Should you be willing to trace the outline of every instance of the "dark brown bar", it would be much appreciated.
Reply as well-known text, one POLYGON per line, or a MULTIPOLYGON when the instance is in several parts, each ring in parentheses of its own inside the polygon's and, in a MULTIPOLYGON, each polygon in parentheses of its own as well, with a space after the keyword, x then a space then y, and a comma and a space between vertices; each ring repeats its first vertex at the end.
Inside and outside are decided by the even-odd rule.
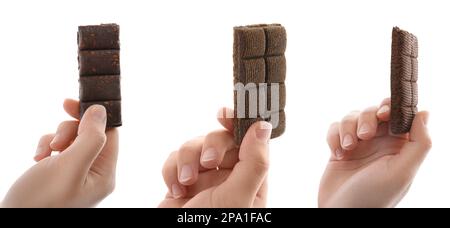
POLYGON ((286 75, 286 60, 284 55, 287 41, 285 28, 278 24, 271 24, 269 25, 262 24, 258 25, 254 25, 238 27, 234 27, 234 51, 233 55, 234 65, 234 83, 243 83, 244 86, 254 82, 255 87, 249 90, 257 91, 256 97, 251 98, 248 91, 245 95, 245 117, 239 117, 238 112, 237 91, 234 92, 234 108, 235 112, 234 127, 234 135, 236 143, 240 144, 246 132, 251 125, 259 120, 263 120, 271 122, 274 127, 272 134, 272 139, 279 136, 285 131, 285 115, 284 110, 286 102, 286 90, 284 82, 286 75), (279 106, 277 110, 271 110, 271 88, 273 82, 279 85, 279 106), (264 113, 260 113, 259 106, 263 104, 258 95, 262 91, 267 91, 265 104, 269 112, 264 113), (257 117, 249 116, 249 102, 257 103, 257 117), (268 114, 275 113, 279 113, 279 119, 278 123, 273 122, 268 114), (264 83, 262 88, 259 83, 264 83))
POLYGON ((96 101, 103 100, 121 100, 120 85, 120 75, 107 75, 105 76, 90 76, 80 77, 79 81, 80 85, 79 92, 79 98, 84 102, 96 101))
MULTIPOLYGON (((275 138, 280 136, 284 133, 286 125, 285 121, 286 121, 285 113, 284 110, 278 112, 279 118, 279 122, 278 126, 272 129, 272 133, 271 138, 275 138)), ((266 121, 273 122, 273 120, 269 119, 266 121)))
POLYGON ((79 26, 78 31, 78 42, 79 50, 113 50, 111 49, 120 50, 119 37, 119 26, 115 24, 105 24, 97 26, 79 26))
POLYGON ((97 50, 95 51, 79 51, 79 70, 80 76, 99 75, 120 75, 120 50, 97 50))
POLYGON ((117 127, 122 125, 121 114, 120 66, 119 26, 115 24, 103 24, 105 25, 85 26, 79 26, 79 30, 77 35, 78 45, 79 80, 80 116, 82 116, 88 107, 94 104, 104 105, 107 111, 107 127, 117 127))
POLYGON ((418 55, 418 42, 416 36, 408 32, 395 27, 392 32, 391 74, 391 132, 395 134, 403 134, 409 132, 414 118, 417 112, 418 96, 417 82, 418 76, 418 63, 417 59, 418 55))
POLYGON ((102 105, 105 107, 107 114, 107 127, 117 127, 122 126, 121 113, 121 101, 119 100, 117 101, 106 101, 86 102, 80 102, 80 116, 83 116, 84 113, 90 106, 95 104, 102 105))

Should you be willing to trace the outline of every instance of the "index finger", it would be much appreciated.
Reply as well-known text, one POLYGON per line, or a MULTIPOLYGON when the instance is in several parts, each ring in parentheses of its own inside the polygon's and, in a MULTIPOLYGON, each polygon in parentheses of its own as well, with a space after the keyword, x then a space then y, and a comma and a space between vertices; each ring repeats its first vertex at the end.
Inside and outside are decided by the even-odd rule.
POLYGON ((74 118, 79 120, 80 119, 79 112, 79 101, 72 99, 65 99, 63 105, 63 107, 66 112, 67 113, 74 118))
POLYGON ((229 108, 223 107, 224 108, 220 108, 217 114, 217 118, 220 124, 230 132, 234 133, 233 132, 234 128, 233 122, 234 116, 234 110, 229 108))
POLYGON ((386 122, 390 120, 391 102, 391 98, 385 98, 381 103, 378 109, 376 114, 378 119, 383 122, 386 122))

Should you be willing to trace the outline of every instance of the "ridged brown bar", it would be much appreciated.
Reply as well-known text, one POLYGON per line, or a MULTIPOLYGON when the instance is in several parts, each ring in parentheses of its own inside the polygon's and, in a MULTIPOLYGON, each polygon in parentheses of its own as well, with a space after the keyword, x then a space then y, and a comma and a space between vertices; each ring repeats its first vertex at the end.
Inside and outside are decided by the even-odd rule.
POLYGON ((234 72, 234 82, 235 86, 234 97, 234 135, 236 143, 240 144, 249 127, 254 123, 260 120, 268 121, 272 123, 273 127, 271 138, 277 137, 283 134, 285 130, 285 114, 284 110, 286 102, 286 89, 285 85, 286 69, 286 61, 285 54, 287 40, 285 28, 279 24, 260 24, 258 25, 241 26, 234 28, 234 44, 233 48, 234 72), (273 86, 278 86, 278 109, 271 108, 272 89, 273 86), (239 92, 245 92, 245 107, 238 107, 239 92), (251 116, 249 104, 256 104, 257 108, 256 116, 251 116), (236 83, 241 83, 246 86, 245 91, 239 91, 236 87, 236 83), (259 92, 266 92, 265 102, 259 99, 259 92), (245 116, 239 116, 238 109, 244 109, 245 116), (260 108, 261 104, 266 104, 263 110, 268 110, 264 113, 261 113, 260 108), (255 97, 249 95, 253 89, 258 95, 255 97), (260 83, 267 85, 261 88, 260 83), (278 116, 277 121, 272 117, 278 116), (253 87, 248 83, 255 83, 253 87))
POLYGON ((395 134, 401 134, 409 132, 416 113, 417 113, 418 95, 417 81, 418 79, 418 63, 417 59, 418 55, 418 41, 416 36, 408 32, 395 27, 392 32, 391 72, 391 125, 390 123, 391 132, 395 134))
POLYGON ((122 125, 121 110, 120 70, 120 55, 119 26, 116 24, 101 24, 103 25, 79 26, 77 35, 78 49, 79 79, 80 119, 88 107, 94 104, 104 105, 107 113, 107 127, 118 127, 122 125))

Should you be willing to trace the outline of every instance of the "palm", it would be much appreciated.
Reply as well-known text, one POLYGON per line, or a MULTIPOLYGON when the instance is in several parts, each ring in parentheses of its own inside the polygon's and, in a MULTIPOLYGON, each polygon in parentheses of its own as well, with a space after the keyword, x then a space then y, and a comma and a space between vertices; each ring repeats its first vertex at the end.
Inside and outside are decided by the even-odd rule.
MULTIPOLYGON (((185 198, 177 199, 172 198, 169 192, 166 197, 161 204, 161 206, 166 207, 186 207, 184 206, 192 207, 205 206, 203 202, 212 202, 211 200, 212 194, 215 188, 222 183, 228 176, 231 172, 231 169, 222 169, 218 170, 210 170, 204 171, 199 173, 198 180, 196 183, 190 186, 187 186, 187 194, 185 198)), ((215 205, 210 205, 208 206, 212 207, 215 205)))
MULTIPOLYGON (((233 168, 221 168, 218 170, 205 170, 200 172, 198 177, 198 181, 194 184, 187 187, 187 193, 186 197, 179 199, 174 199, 169 192, 161 203, 159 207, 168 207, 172 208, 177 207, 227 207, 227 205, 232 205, 232 202, 227 202, 226 199, 220 199, 220 196, 215 194, 214 193, 218 186, 224 182, 230 174, 233 168), (219 205, 214 205, 214 203, 219 203, 219 205)), ((263 207, 265 204, 265 199, 264 194, 258 194, 252 206, 253 207, 263 207)), ((265 188, 265 183, 261 188, 261 189, 265 188)))
POLYGON ((107 140, 102 150, 95 160, 90 169, 88 178, 94 178, 100 176, 111 176, 111 178, 115 177, 116 164, 118 152, 118 137, 119 137, 117 129, 113 128, 106 131, 107 140))
MULTIPOLYGON (((382 136, 376 137, 368 141, 360 141, 357 148, 351 151, 348 151, 348 155, 345 159, 337 161, 335 160, 330 160, 325 171, 321 184, 319 194, 319 204, 324 205, 331 201, 338 199, 356 199, 361 198, 379 193, 376 191, 384 187, 391 180, 389 179, 397 173, 390 164, 397 156, 408 141, 405 137, 399 137, 386 134, 382 136), (360 190, 355 194, 355 189, 360 190)), ((401 192, 407 191, 408 183, 392 183, 392 187, 405 189, 401 192)), ((397 202, 380 202, 387 206, 397 202)))

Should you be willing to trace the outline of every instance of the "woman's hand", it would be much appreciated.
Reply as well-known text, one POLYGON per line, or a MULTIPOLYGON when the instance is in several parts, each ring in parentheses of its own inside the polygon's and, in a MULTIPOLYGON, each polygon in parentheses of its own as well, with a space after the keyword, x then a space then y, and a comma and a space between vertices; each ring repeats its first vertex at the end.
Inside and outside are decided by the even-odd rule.
POLYGON ((331 152, 331 157, 322 179, 319 192, 319 207, 394 207, 406 194, 414 178, 416 173, 431 147, 431 140, 427 131, 428 112, 417 112, 409 134, 399 135, 392 135, 389 130, 390 106, 390 99, 385 99, 379 107, 371 107, 361 112, 353 112, 343 118, 341 122, 332 124, 330 127, 327 139, 331 152))
POLYGON ((187 142, 170 155, 163 168, 163 176, 169 191, 159 207, 265 207, 267 192, 266 178, 269 165, 269 160, 268 156, 269 148, 268 142, 271 134, 272 126, 266 122, 257 122, 249 128, 240 146, 236 146, 234 140, 232 119, 219 118, 219 122, 227 129, 214 131, 203 137, 196 138, 187 142))
MULTIPOLYGON (((106 120, 106 112, 104 106, 92 105, 85 113, 81 121, 75 120, 61 122, 55 134, 44 135, 40 140, 35 158, 37 164, 32 167, 21 176, 10 189, 2 203, 2 207, 89 207, 94 206, 113 191, 115 183, 115 174, 118 150, 118 129, 108 129, 105 134, 106 120), (60 151, 59 155, 51 156, 52 151, 60 151)), ((65 100, 64 105, 66 112, 75 118, 79 119, 79 102, 74 100, 65 100)))

